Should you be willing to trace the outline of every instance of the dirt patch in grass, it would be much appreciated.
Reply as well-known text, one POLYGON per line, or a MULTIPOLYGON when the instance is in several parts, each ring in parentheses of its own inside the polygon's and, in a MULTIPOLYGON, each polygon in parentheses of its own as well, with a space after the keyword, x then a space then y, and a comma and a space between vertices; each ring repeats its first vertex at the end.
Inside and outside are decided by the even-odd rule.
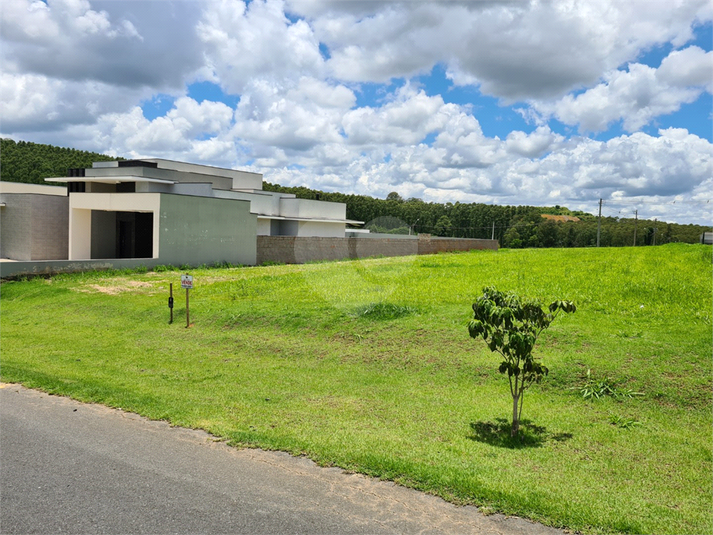
POLYGON ((88 284, 76 289, 76 291, 88 293, 101 293, 109 295, 116 295, 128 292, 139 292, 144 289, 153 288, 153 284, 148 282, 140 281, 130 281, 119 279, 114 279, 116 280, 107 281, 107 284, 88 284))

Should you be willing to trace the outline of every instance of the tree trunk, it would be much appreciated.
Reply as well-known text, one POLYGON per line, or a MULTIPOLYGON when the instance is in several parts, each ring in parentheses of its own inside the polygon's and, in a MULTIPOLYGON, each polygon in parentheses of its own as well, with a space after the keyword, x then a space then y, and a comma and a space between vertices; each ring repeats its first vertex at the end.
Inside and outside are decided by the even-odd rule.
POLYGON ((511 432, 511 437, 517 436, 519 429, 519 415, 518 406, 519 396, 513 396, 513 416, 511 432))

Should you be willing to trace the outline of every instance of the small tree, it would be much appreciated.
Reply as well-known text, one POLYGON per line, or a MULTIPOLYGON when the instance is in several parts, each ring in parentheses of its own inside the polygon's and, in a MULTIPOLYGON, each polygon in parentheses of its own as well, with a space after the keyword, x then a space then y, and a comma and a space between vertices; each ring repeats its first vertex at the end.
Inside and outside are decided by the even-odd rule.
POLYGON ((467 324, 471 338, 483 338, 492 352, 497 352, 504 358, 499 367, 500 373, 507 373, 513 402, 513 417, 511 433, 513 437, 518 434, 525 390, 534 383, 539 383, 548 373, 549 369, 533 357, 531 352, 540 334, 549 327, 560 312, 570 313, 576 311, 576 306, 570 301, 555 301, 549 305, 548 311, 544 311, 540 302, 530 299, 523 299, 512 293, 503 293, 492 287, 485 287, 482 294, 473 305, 474 319, 467 324))

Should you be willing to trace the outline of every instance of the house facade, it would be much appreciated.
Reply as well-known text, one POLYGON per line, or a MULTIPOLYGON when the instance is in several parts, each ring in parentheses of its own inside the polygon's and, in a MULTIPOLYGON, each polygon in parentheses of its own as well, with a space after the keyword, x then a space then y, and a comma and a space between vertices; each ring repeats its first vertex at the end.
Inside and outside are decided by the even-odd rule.
POLYGON ((192 264, 226 262, 237 264, 256 264, 256 236, 344 237, 346 225, 355 221, 346 220, 346 204, 298 199, 291 194, 262 191, 262 174, 160 159, 95 162, 91 169, 71 169, 68 177, 45 179, 49 183, 66 185, 68 200, 66 259, 75 261, 107 259, 152 259, 164 264, 192 264))

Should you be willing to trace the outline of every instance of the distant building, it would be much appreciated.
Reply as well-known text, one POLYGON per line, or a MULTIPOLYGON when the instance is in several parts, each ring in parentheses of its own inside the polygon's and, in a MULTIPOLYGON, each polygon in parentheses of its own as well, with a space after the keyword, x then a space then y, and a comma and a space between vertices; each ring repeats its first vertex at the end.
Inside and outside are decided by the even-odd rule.
POLYGON ((700 239, 700 243, 702 244, 713 245, 713 232, 705 232, 701 234, 700 239))

